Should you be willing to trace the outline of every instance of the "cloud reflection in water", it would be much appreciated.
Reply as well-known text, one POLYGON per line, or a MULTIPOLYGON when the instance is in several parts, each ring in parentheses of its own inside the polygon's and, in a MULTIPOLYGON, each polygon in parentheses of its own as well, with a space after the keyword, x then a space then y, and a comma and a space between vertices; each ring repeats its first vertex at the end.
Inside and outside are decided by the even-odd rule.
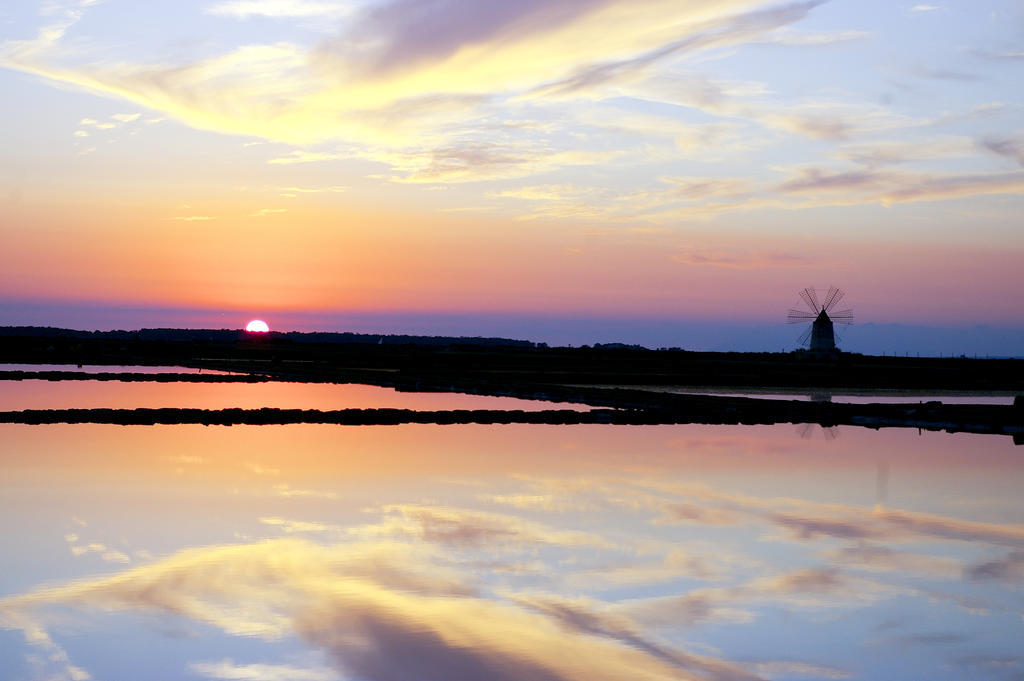
MULTIPOLYGON (((262 455, 276 470, 265 496, 220 496, 206 504, 237 505, 249 524, 230 521, 239 540, 148 553, 114 539, 127 528, 74 525, 54 538, 64 549, 97 546, 67 557, 105 575, 53 581, 0 599, 0 627, 24 634, 25 679, 119 678, 80 660, 67 636, 116 636, 95 625, 124 615, 139 622, 154 617, 198 626, 206 637, 261 641, 259 657, 187 652, 169 678, 238 679, 248 681, 551 679, 703 679, 710 680, 896 678, 910 664, 937 678, 961 678, 967 669, 992 669, 991 678, 1009 678, 1020 669, 1011 643, 1021 631, 1024 525, 976 512, 954 512, 957 504, 911 503, 901 508, 817 500, 844 497, 841 486, 803 495, 794 484, 756 485, 742 471, 681 468, 479 476, 436 474, 406 488, 393 480, 338 482, 330 494, 280 496, 273 491, 286 480, 301 484, 288 460, 262 455), (297 645, 316 656, 297 660, 282 652, 297 645), (114 550, 130 562, 124 568, 101 560, 114 550)), ((190 478, 162 478, 182 537, 195 531, 195 522, 217 523, 190 478)), ((835 474, 817 470, 820 485, 837 484, 835 474)), ((137 507, 146 541, 146 522, 157 514, 137 507)), ((192 453, 211 466, 218 451, 192 453)), ((1014 500, 1004 499, 1003 516, 1014 518, 1014 500)), ((963 502, 982 498, 965 484, 963 502)), ((876 465, 869 460, 864 478, 870 482, 876 465)), ((180 644, 160 636, 162 650, 180 644)), ((125 679, 142 670, 119 669, 125 679)))

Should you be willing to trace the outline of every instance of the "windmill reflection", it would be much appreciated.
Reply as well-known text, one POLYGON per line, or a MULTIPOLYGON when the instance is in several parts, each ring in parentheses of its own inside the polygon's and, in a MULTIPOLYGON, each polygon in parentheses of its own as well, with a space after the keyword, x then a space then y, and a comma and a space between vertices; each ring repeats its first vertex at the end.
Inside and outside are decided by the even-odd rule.
POLYGON ((812 439, 816 428, 820 429, 825 440, 830 441, 834 440, 839 437, 840 432, 838 426, 825 426, 817 424, 806 423, 797 425, 796 431, 802 439, 812 439))
MULTIPOLYGON (((821 429, 824 439, 830 441, 836 439, 839 435, 839 430, 837 426, 826 426, 817 424, 805 423, 797 426, 796 431, 802 439, 812 439, 816 425, 821 429)), ((833 400, 831 391, 812 391, 808 393, 808 400, 812 402, 829 403, 833 400)))

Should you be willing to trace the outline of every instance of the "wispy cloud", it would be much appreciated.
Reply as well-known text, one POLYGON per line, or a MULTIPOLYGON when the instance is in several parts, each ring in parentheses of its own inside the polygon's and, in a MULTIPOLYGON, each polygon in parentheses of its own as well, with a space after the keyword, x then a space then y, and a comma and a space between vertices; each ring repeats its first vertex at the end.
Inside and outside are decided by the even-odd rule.
POLYGON ((691 627, 704 622, 747 622, 755 617, 749 608, 759 602, 781 602, 790 607, 813 609, 829 608, 841 603, 848 607, 868 605, 882 598, 909 591, 847 574, 838 569, 830 568, 808 568, 752 580, 745 583, 732 586, 695 589, 681 595, 663 596, 622 601, 608 607, 609 612, 622 615, 649 626, 675 625, 691 627))
POLYGON ((620 587, 630 585, 647 585, 683 579, 693 579, 711 581, 722 578, 723 568, 721 562, 702 555, 696 555, 683 548, 672 548, 659 561, 644 561, 633 558, 618 565, 614 564, 578 571, 569 576, 566 581, 572 585, 584 585, 590 588, 610 587, 620 587))
POLYGON ((113 114, 106 120, 102 121, 92 118, 82 118, 79 122, 79 128, 74 134, 75 137, 83 138, 90 137, 92 133, 114 130, 121 126, 137 121, 141 116, 140 112, 131 114, 113 114))
POLYGON ((81 126, 93 127, 97 129, 112 129, 116 127, 116 124, 108 122, 101 122, 91 118, 82 118, 79 124, 81 126))
POLYGON ((763 43, 793 46, 824 46, 863 40, 870 38, 872 34, 866 31, 852 30, 825 32, 808 32, 789 29, 781 29, 758 41, 763 43))
POLYGON ((247 461, 241 464, 243 468, 256 475, 278 476, 281 473, 279 468, 252 461, 247 461))
MULTIPOLYGON (((584 490, 601 489, 609 502, 627 508, 653 511, 657 522, 683 522, 700 524, 705 518, 709 524, 766 523, 785 532, 789 539, 803 541, 831 538, 857 542, 878 541, 964 541, 1019 549, 1024 547, 1024 525, 968 521, 948 516, 880 507, 860 507, 837 504, 825 504, 787 498, 762 498, 720 491, 702 485, 633 480, 627 487, 610 480, 605 482, 593 481, 584 490)), ((862 545, 860 550, 845 552, 847 558, 880 558, 881 554, 872 555, 870 548, 862 545)), ((581 492, 579 488, 570 488, 561 494, 570 498, 581 492)), ((915 559, 889 553, 887 558, 911 561, 915 559)))
POLYGON ((329 152, 312 152, 297 150, 289 153, 283 156, 270 159, 266 162, 273 165, 287 165, 344 159, 346 155, 329 152))
POLYGON ((976 564, 971 566, 965 571, 965 575, 972 580, 981 581, 995 580, 1010 583, 1024 583, 1024 550, 1015 550, 997 559, 976 564))
POLYGON ((825 0, 810 0, 728 17, 696 25, 691 34, 635 56, 620 60, 595 63, 579 69, 569 77, 540 86, 534 91, 534 95, 561 97, 580 94, 585 91, 635 78, 656 63, 677 54, 748 41, 764 33, 795 22, 805 17, 810 10, 825 0))
POLYGON ((305 187, 291 186, 277 188, 282 196, 293 197, 300 194, 335 193, 342 193, 350 190, 349 186, 336 185, 338 186, 314 187, 305 187))
POLYGON ((398 173, 391 179, 404 183, 439 183, 470 182, 516 178, 564 167, 594 165, 609 162, 621 154, 617 151, 559 150, 533 144, 497 143, 478 141, 454 141, 451 145, 415 152, 383 156, 398 173))
POLYGON ((975 105, 966 111, 955 113, 947 113, 940 116, 933 120, 930 124, 938 126, 1000 117, 1005 115, 1020 107, 1010 106, 1000 101, 993 101, 975 105))
POLYGON ((340 681, 340 677, 333 670, 326 668, 304 668, 287 665, 249 664, 236 664, 232 659, 225 659, 218 662, 197 662, 189 665, 190 670, 197 674, 213 679, 232 681, 340 681))
POLYGON ((795 176, 775 188, 781 194, 802 195, 824 199, 823 204, 848 205, 877 202, 883 204, 923 201, 935 201, 976 195, 1017 193, 1024 189, 1024 172, 945 174, 901 172, 869 169, 838 171, 810 168, 799 171, 795 176))
POLYGON ((968 137, 942 136, 935 136, 911 142, 886 140, 843 145, 835 149, 831 154, 836 158, 852 161, 873 168, 888 165, 917 163, 925 161, 946 160, 973 156, 976 152, 976 143, 968 137))
POLYGON ((768 678, 796 676, 802 676, 819 679, 845 679, 854 677, 853 673, 839 668, 799 661, 767 661, 765 662, 756 662, 749 665, 753 671, 768 678))
MULTIPOLYGON (((748 122, 759 127, 823 141, 838 141, 915 127, 924 121, 898 113, 884 106, 839 98, 803 97, 782 105, 765 91, 766 85, 753 83, 740 84, 717 81, 706 77, 653 76, 621 87, 622 92, 646 99, 697 109, 715 117, 748 122)), ((712 141, 708 146, 713 149, 716 143, 712 141)))
POLYGON ((1024 168, 1024 137, 1002 137, 990 136, 980 140, 980 145, 985 149, 995 154, 1015 161, 1024 168))
POLYGON ((704 200, 710 198, 733 197, 749 194, 754 188, 751 182, 742 178, 692 177, 688 178, 678 177, 668 177, 663 180, 673 187, 668 192, 668 196, 686 200, 704 200))
POLYGON ((295 488, 287 483, 280 483, 273 486, 272 493, 275 496, 285 498, 313 498, 334 499, 338 498, 338 494, 332 491, 311 489, 295 488))
POLYGON ((275 516, 259 518, 259 522, 266 525, 278 528, 282 531, 289 534, 294 533, 320 533, 336 531, 340 531, 339 527, 316 522, 291 520, 275 516))
POLYGON ((73 556, 81 556, 93 553, 99 554, 100 558, 106 562, 115 563, 127 563, 131 562, 131 557, 119 550, 111 548, 102 543, 94 542, 87 544, 75 544, 78 540, 77 535, 72 534, 64 536, 69 544, 69 548, 73 556))
POLYGON ((310 18, 314 17, 337 18, 351 11, 351 5, 348 3, 313 0, 225 0, 214 4, 204 10, 207 14, 230 17, 238 19, 248 19, 255 16, 274 18, 310 18))
POLYGON ((851 546, 826 552, 823 556, 836 564, 874 571, 889 571, 904 572, 921 575, 929 575, 954 579, 962 576, 964 567, 960 560, 945 557, 896 551, 887 547, 863 543, 858 543, 851 546))
POLYGON ((1005 655, 1001 656, 995 655, 975 654, 977 655, 964 655, 954 661, 957 666, 968 670, 973 674, 983 676, 998 674, 1003 670, 1024 667, 1024 658, 1013 655, 1005 655))
POLYGON ((530 204, 527 212, 519 216, 522 221, 542 217, 569 217, 599 219, 613 219, 622 209, 623 205, 615 206, 616 198, 622 198, 614 192, 597 188, 572 185, 533 185, 516 188, 504 189, 496 193, 495 197, 505 199, 513 199, 530 204))
POLYGON ((478 546, 519 548, 540 544, 609 547, 609 542, 590 532, 556 530, 539 523, 532 523, 510 515, 441 507, 406 505, 392 505, 381 509, 388 515, 378 524, 353 528, 352 532, 361 536, 414 537, 425 541, 461 547, 474 547, 478 546))
POLYGON ((997 60, 1001 61, 1006 60, 1013 61, 1024 60, 1024 50, 1006 49, 1008 50, 986 51, 977 51, 975 54, 980 57, 987 59, 997 60))
POLYGON ((920 77, 937 80, 943 80, 955 82, 975 82, 982 80, 982 76, 978 74, 960 70, 944 68, 929 67, 916 69, 915 74, 920 77))
POLYGON ((514 601, 521 606, 555 620, 564 628, 585 635, 606 637, 615 640, 670 663, 683 670, 698 674, 698 678, 726 681, 761 681, 759 677, 739 665, 711 657, 684 652, 644 635, 641 626, 622 608, 610 607, 594 600, 581 598, 573 599, 542 593, 513 594, 514 601))
POLYGON ((564 499, 552 494, 524 493, 514 494, 486 494, 478 495, 478 499, 496 504, 509 506, 518 509, 538 509, 547 511, 590 510, 595 508, 592 504, 579 500, 572 500, 564 499))
POLYGON ((811 260, 796 254, 781 252, 753 253, 741 251, 727 252, 707 252, 692 251, 684 253, 673 255, 672 260, 687 265, 746 270, 752 269, 806 267, 812 264, 811 260))

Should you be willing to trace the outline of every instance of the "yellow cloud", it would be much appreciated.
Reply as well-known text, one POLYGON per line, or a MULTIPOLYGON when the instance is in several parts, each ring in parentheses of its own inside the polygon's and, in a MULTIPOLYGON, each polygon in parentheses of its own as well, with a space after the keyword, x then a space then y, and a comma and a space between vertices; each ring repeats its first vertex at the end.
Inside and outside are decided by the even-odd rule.
POLYGON ((268 160, 267 163, 275 165, 286 165, 343 159, 345 157, 340 154, 324 152, 291 151, 287 155, 268 160))
POLYGON ((223 679, 233 681, 338 681, 339 677, 331 669, 319 668, 303 668, 287 665, 250 664, 244 665, 235 664, 232 660, 227 659, 219 662, 194 663, 189 666, 192 671, 212 679, 223 679))
POLYGON ((262 517, 258 520, 263 524, 281 528, 281 530, 287 533, 319 533, 338 530, 338 527, 321 523, 315 522, 300 521, 290 520, 278 517, 262 517))
POLYGON ((351 187, 338 185, 339 186, 315 187, 281 187, 278 191, 285 192, 290 195, 316 193, 342 193, 348 191, 351 187))
POLYGON ((658 681, 701 678, 669 659, 634 647, 605 634, 575 630, 553 618, 514 604, 475 597, 436 568, 426 565, 414 549, 360 545, 324 548, 297 541, 277 541, 256 544, 190 549, 155 563, 110 576, 55 586, 0 600, 0 622, 6 627, 36 632, 38 640, 48 641, 39 610, 49 606, 166 613, 214 626, 228 633, 274 639, 293 634, 324 652, 341 674, 364 678, 451 677, 502 679, 539 678, 658 681))
MULTIPOLYGON (((9 41, 0 46, 0 64, 73 85, 170 115, 197 128, 301 144, 330 140, 407 144, 442 135, 439 124, 460 122, 483 101, 479 93, 509 94, 532 88, 552 78, 565 77, 594 62, 641 53, 763 3, 756 0, 719 0, 701 3, 667 3, 654 0, 619 0, 589 7, 574 4, 560 10, 541 3, 523 5, 496 15, 487 33, 462 35, 454 29, 437 39, 415 26, 380 27, 371 13, 351 20, 338 39, 310 48, 286 42, 244 45, 213 57, 189 63, 96 62, 65 66, 72 48, 56 45, 82 12, 68 15, 58 27, 30 41, 9 41), (350 41, 348 31, 362 40, 350 41)), ((114 117, 123 122, 137 119, 137 114, 119 114, 114 117)), ((453 14, 462 10, 458 2, 448 8, 453 14)), ((259 8, 251 3, 245 6, 255 14, 259 8)))

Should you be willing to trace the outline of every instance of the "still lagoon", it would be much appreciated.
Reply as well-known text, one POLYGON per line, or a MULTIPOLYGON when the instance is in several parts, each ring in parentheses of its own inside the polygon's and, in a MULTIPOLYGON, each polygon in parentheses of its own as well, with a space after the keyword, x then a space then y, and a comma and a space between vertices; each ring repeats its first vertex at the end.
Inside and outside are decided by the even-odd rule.
POLYGON ((0 425, 0 668, 3 679, 101 681, 233 679, 291 681, 709 679, 1019 679, 1024 672, 1024 485, 1022 451, 1008 437, 844 428, 832 439, 819 430, 803 439, 793 425, 765 426, 229 426, 0 425))
POLYGON ((18 381, 0 380, 0 410, 91 408, 132 409, 137 408, 256 409, 265 408, 330 410, 350 408, 377 409, 385 408, 423 410, 486 409, 536 411, 550 409, 589 410, 587 405, 521 399, 510 397, 436 392, 406 392, 376 385, 284 382, 232 383, 81 381, 57 381, 27 379, 18 381))

